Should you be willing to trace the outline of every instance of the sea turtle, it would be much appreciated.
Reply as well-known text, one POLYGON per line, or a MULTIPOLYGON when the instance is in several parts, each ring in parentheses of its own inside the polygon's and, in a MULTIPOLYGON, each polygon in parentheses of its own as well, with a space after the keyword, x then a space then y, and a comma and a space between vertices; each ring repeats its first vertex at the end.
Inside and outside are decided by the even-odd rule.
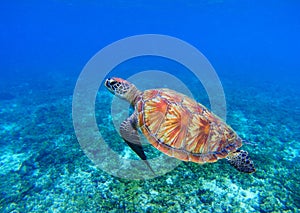
POLYGON ((106 79, 105 85, 109 91, 121 98, 126 99, 134 108, 133 114, 124 121, 122 123, 120 127, 120 133, 123 139, 148 166, 153 171, 148 162, 139 138, 138 129, 143 133, 151 144, 156 148, 169 156, 185 161, 190 161, 201 164, 209 162, 210 163, 215 162, 219 159, 227 158, 229 163, 240 172, 249 173, 255 172, 255 168, 246 151, 237 149, 242 146, 242 139, 228 125, 202 105, 194 100, 185 95, 169 89, 152 89, 143 91, 139 91, 133 84, 121 78, 114 77, 106 79))

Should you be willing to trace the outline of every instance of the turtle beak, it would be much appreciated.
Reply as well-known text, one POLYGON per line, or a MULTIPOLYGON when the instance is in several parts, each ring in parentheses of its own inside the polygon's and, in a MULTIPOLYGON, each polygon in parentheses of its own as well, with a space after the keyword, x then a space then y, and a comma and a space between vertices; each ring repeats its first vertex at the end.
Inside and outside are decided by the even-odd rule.
POLYGON ((110 85, 110 83, 111 79, 109 77, 107 80, 106 78, 105 85, 107 87, 111 86, 110 85))
POLYGON ((106 78, 105 85, 109 91, 113 92, 112 87, 112 81, 114 81, 110 78, 108 78, 107 80, 106 78))

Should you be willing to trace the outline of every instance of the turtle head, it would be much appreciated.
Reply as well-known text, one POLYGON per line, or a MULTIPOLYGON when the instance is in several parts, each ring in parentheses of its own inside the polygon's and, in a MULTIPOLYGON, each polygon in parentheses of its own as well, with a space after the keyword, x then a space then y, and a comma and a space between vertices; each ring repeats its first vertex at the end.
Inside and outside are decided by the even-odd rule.
POLYGON ((107 88, 112 94, 116 95, 121 98, 125 99, 132 103, 134 103, 134 102, 136 98, 140 93, 135 86, 131 83, 123 79, 115 77, 111 78, 108 78, 105 82, 106 89, 107 88))

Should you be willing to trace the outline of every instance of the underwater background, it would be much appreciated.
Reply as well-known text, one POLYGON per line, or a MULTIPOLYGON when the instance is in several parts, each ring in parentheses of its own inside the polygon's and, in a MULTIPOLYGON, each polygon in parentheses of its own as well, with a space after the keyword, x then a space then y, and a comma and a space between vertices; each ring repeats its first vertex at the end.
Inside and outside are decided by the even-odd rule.
MULTIPOLYGON (((33 1, 1 1, 0 6, 0 189, 0 212, 300 212, 300 206, 300 57, 300 2, 295 0, 244 1, 230 0, 181 1, 177 0, 155 1, 140 0, 66 1, 51 0, 33 1), (115 177, 99 169, 85 154, 77 140, 72 122, 72 98, 77 79, 85 65, 99 50, 120 39, 141 34, 159 34, 172 36, 190 43, 205 55, 217 72, 225 92, 227 108, 227 123, 243 138, 250 142, 242 147, 248 151, 258 170, 251 175, 238 173, 224 159, 212 164, 199 165, 194 163, 183 162, 173 170, 158 178, 143 180, 131 180, 115 177)), ((124 62, 112 70, 108 77, 117 76, 124 78, 144 70, 164 70, 182 80, 192 93, 196 100, 210 108, 207 95, 197 80, 183 67, 162 58, 150 57, 141 57, 124 62)), ((110 108, 113 96, 101 85, 95 102, 97 124, 101 133, 109 142, 109 146, 116 152, 129 158, 136 158, 133 152, 126 147, 111 121, 110 108)), ((160 155, 154 148, 146 147, 147 156, 160 155)), ((144 79, 142 83, 147 89, 155 84, 144 79)), ((128 113, 128 108, 119 113, 128 113)))

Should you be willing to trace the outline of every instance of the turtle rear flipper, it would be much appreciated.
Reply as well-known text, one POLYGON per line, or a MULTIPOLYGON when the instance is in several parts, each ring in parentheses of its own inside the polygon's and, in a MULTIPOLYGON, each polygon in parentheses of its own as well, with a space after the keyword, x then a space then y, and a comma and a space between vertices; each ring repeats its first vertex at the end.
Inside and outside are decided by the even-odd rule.
POLYGON ((251 173, 255 172, 255 168, 253 163, 251 159, 249 157, 247 152, 243 150, 237 150, 237 151, 230 153, 228 157, 227 158, 230 164, 231 165, 239 171, 242 172, 247 173, 251 173))

